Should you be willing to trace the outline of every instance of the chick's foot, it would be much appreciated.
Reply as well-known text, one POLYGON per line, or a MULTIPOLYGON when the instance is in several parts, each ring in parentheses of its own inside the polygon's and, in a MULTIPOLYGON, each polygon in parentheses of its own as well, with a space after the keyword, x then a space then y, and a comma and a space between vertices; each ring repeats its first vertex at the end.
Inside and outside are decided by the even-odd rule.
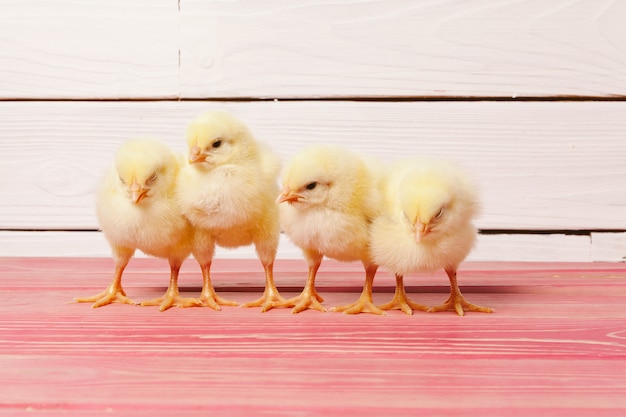
POLYGON ((450 296, 442 305, 431 307, 426 310, 428 312, 455 311, 459 316, 463 316, 465 311, 471 311, 487 313, 491 313, 495 311, 494 309, 486 307, 479 306, 468 302, 460 292, 453 292, 450 296))
POLYGON ((414 303, 406 294, 402 275, 396 274, 396 284, 395 293, 393 299, 388 303, 379 306, 380 309, 385 310, 389 310, 398 309, 402 311, 408 315, 412 315, 414 309, 415 310, 427 311, 428 307, 420 304, 414 303))
POLYGON ((374 304, 371 296, 362 295, 356 302, 346 305, 333 307, 330 311, 337 312, 342 312, 345 314, 349 314, 370 313, 378 315, 386 315, 386 312, 381 309, 374 304))
POLYGON ((409 315, 413 315, 413 310, 428 311, 430 307, 413 302, 405 293, 399 294, 396 293, 391 301, 378 307, 382 310, 400 310, 409 315))
POLYGON ((216 294, 215 291, 206 291, 204 289, 199 299, 200 305, 205 307, 209 307, 215 310, 220 311, 222 306, 238 306, 239 304, 238 302, 226 299, 216 294))
POLYGON ((261 307, 261 311, 264 312, 271 310, 272 308, 283 307, 290 307, 294 305, 293 303, 289 303, 289 301, 280 295, 277 289, 273 288, 266 288, 263 294, 259 299, 241 305, 246 308, 257 307, 261 307))
POLYGON ((310 309, 319 310, 317 311, 325 312, 328 310, 321 304, 324 300, 317 292, 315 289, 310 290, 305 288, 305 290, 298 296, 290 299, 286 301, 284 307, 289 307, 293 306, 292 314, 297 314, 305 310, 310 309))
POLYGON ((186 298, 181 296, 177 290, 169 289, 163 296, 150 300, 145 301, 140 303, 141 306, 160 306, 160 311, 164 311, 170 308, 175 307, 179 307, 183 308, 201 306, 202 304, 200 300, 193 298, 186 298))
POLYGON ((95 308, 101 307, 109 304, 116 303, 128 304, 135 305, 136 303, 131 299, 127 297, 125 292, 121 286, 117 286, 111 285, 104 291, 96 295, 88 297, 81 297, 75 298, 75 301, 79 303, 87 303, 85 302, 93 303, 92 307, 95 308))
POLYGON ((330 311, 339 312, 344 312, 344 314, 372 313, 378 315, 386 315, 386 312, 377 307, 373 302, 372 294, 373 292, 373 282, 376 271, 378 267, 375 265, 366 265, 366 277, 363 289, 359 298, 356 302, 346 305, 333 307, 330 311))

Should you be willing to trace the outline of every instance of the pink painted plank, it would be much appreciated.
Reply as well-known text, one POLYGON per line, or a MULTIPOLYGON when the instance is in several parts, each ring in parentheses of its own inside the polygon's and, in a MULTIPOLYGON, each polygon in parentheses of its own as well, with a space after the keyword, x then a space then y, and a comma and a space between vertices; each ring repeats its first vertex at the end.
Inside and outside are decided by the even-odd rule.
MULTIPOLYGON (((448 313, 404 315, 396 310, 383 317, 364 314, 356 316, 308 311, 293 316, 287 308, 262 313, 257 309, 225 308, 220 313, 206 308, 174 309, 161 313, 157 309, 115 304, 94 310, 87 304, 70 303, 73 297, 97 292, 109 283, 112 265, 109 259, 0 259, 2 282, 0 312, 0 414, 85 415, 117 415, 149 413, 156 416, 194 412, 215 415, 246 416, 392 415, 571 416, 626 415, 626 264, 465 264, 459 281, 470 301, 496 308, 494 315, 468 313, 464 318, 448 313)), ((214 277, 219 290, 227 297, 245 302, 259 296, 264 276, 257 261, 216 261, 214 277)), ((364 277, 359 265, 328 261, 320 271, 320 290, 328 306, 355 301, 364 277)), ((162 260, 135 259, 125 282, 129 294, 139 300, 160 295, 167 283, 167 266, 162 260)), ((432 305, 446 298, 446 278, 440 274, 411 277, 408 281, 414 300, 432 305)), ((276 264, 277 280, 289 296, 301 290, 306 273, 303 261, 289 261, 276 264)), ((181 279, 187 295, 197 294, 200 279, 192 260, 186 265, 181 279)), ((394 283, 391 275, 383 273, 376 282, 376 302, 388 301, 394 283)))

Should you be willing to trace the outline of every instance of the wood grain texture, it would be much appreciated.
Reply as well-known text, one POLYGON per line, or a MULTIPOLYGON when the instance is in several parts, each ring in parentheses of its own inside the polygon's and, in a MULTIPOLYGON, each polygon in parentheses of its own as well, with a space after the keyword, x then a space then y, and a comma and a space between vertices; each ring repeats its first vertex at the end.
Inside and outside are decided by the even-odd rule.
POLYGON ((287 3, 273 0, 246 2, 183 0, 181 4, 181 93, 183 97, 246 97, 429 96, 502 96, 506 97, 572 95, 610 96, 626 94, 626 41, 622 18, 626 13, 626 3, 612 0, 557 0, 548 2, 536 1, 475 0, 393 1, 311 0, 287 3))
POLYGON ((509 2, 504 0, 358 1, 346 0, 291 2, 268 0, 250 2, 146 0, 133 2, 93 0, 18 1, 10 0, 0 4, 0 98, 143 98, 166 97, 195 98, 217 97, 464 96, 543 96, 566 95, 609 96, 626 94, 626 42, 622 22, 626 9, 624 2, 609 0, 570 0, 509 2))
MULTIPOLYGON (((468 260, 479 261, 514 261, 579 262, 600 261, 621 262, 626 251, 626 233, 610 234, 613 243, 609 248, 602 234, 595 234, 594 241, 588 236, 554 234, 546 235, 503 234, 499 235, 480 235, 475 249, 470 253, 468 260), (599 246, 595 247, 597 241, 599 246)), ((99 232, 69 231, 0 231, 0 257, 111 257, 111 251, 103 235, 99 232)), ((253 245, 234 249, 217 248, 215 256, 218 259, 258 259, 253 245)), ((302 252, 285 235, 281 235, 277 259, 302 259, 302 252)), ((135 257, 146 257, 139 250, 135 257)))
MULTIPOLYGON (((465 263, 459 278, 461 286, 470 300, 497 308, 495 314, 468 314, 462 318, 450 313, 404 315, 396 310, 383 317, 364 314, 356 316, 308 311, 293 316, 286 308, 262 313, 257 309, 225 308, 219 313, 205 308, 173 309, 160 314, 156 308, 115 305, 93 310, 89 305, 68 303, 74 296, 98 291, 108 284, 113 263, 102 259, 0 259, 4 279, 0 329, 0 414, 126 415, 132 412, 162 416, 190 412, 234 416, 244 415, 305 416, 331 415, 546 416, 621 416, 626 410, 626 377, 622 371, 626 353, 626 268, 624 264, 492 263, 465 263)), ((217 261, 213 268, 216 287, 221 293, 244 301, 256 297, 262 288, 263 274, 256 261, 217 261)), ((318 287, 328 306, 357 298, 364 274, 353 265, 328 262, 320 270, 318 287)), ((162 293, 168 278, 165 262, 143 259, 130 265, 125 278, 128 294, 139 299, 162 293)), ((447 295, 445 275, 412 277, 407 283, 412 297, 426 303, 441 302, 447 295)), ((277 284, 287 295, 301 290, 306 274, 303 262, 283 260, 276 265, 277 284)), ((375 301, 382 302, 390 299, 394 278, 381 272, 375 282, 375 301)), ((185 266, 180 279, 186 296, 199 291, 200 273, 185 266)))
POLYGON ((267 142, 285 161, 311 143, 332 142, 379 157, 387 163, 407 155, 422 155, 460 160, 475 175, 483 196, 483 214, 478 223, 481 228, 514 229, 626 229, 626 143, 624 139, 626 103, 616 102, 437 102, 384 103, 372 102, 161 102, 0 102, 0 179, 0 229, 95 229, 96 225, 93 193, 98 180, 119 144, 131 136, 150 135, 162 138, 179 151, 184 151, 184 131, 189 121, 205 109, 226 108, 244 120, 260 140, 267 142))
POLYGON ((79 2, 67 0, 41 1, 33 0, 0 2, 0 99, 17 98, 49 99, 54 98, 95 98, 179 97, 178 36, 178 8, 175 0, 150 0, 136 2, 89 0, 79 2))

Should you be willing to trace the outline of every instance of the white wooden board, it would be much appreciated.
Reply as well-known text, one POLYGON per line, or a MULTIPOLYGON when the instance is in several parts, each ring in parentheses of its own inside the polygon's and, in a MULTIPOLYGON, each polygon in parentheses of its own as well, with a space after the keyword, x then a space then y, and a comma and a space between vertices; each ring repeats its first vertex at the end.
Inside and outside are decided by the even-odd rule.
POLYGON ((607 96, 626 93, 626 34, 624 30, 626 2, 606 0, 503 1, 499 0, 386 0, 364 1, 342 0, 313 0, 289 2, 272 0, 250 2, 183 0, 181 4, 181 93, 183 97, 250 96, 275 97, 394 96, 535 96, 578 95, 607 96))
POLYGON ((626 102, 523 102, 517 103, 487 102, 389 103, 367 102, 258 102, 236 103, 194 102, 0 102, 0 229, 96 229, 93 192, 99 177, 111 161, 115 149, 123 140, 136 135, 152 135, 163 138, 177 150, 184 151, 183 133, 189 120, 205 109, 226 108, 246 121, 258 138, 268 143, 286 160, 312 142, 333 142, 377 156, 386 162, 410 154, 450 158, 462 161, 476 176, 482 190, 484 207, 478 226, 485 229, 626 229, 626 102))
POLYGON ((594 233, 591 235, 592 247, 592 259, 595 261, 616 261, 626 262, 626 233, 594 233))
MULTIPOLYGON (((613 245, 609 248, 594 238, 593 244, 589 236, 565 235, 560 234, 548 235, 480 235, 477 246, 467 259, 469 261, 521 261, 574 262, 604 261, 619 262, 624 261, 623 256, 626 252, 626 232, 612 237, 613 245)), ((61 257, 75 256, 82 257, 110 257, 110 250, 103 235, 98 232, 14 232, 0 231, 0 257, 11 256, 26 257, 30 256, 61 257)), ((218 248, 215 259, 254 259, 256 256, 252 245, 233 250, 218 248)), ((291 243, 286 236, 282 234, 277 259, 302 259, 301 250, 291 243)), ((135 256, 146 257, 140 251, 135 256)))
POLYGON ((141 0, 132 1, 114 0, 7 0, 0 2, 0 98, 111 98, 208 97, 469 96, 544 96, 567 95, 607 96, 626 95, 626 37, 623 20, 626 15, 626 2, 607 0, 504 1, 500 0, 309 0, 305 1, 141 0))
POLYGON ((149 0, 135 1, 113 0, 86 0, 82 1, 60 0, 47 1, 29 0, 3 0, 0 4, 0 98, 108 98, 175 97, 179 96, 178 29, 178 6, 175 0, 149 0))
MULTIPOLYGON (((229 109, 246 121, 259 138, 269 143, 285 161, 309 143, 332 142, 378 156, 386 163, 408 153, 458 159, 474 172, 483 191, 484 213, 477 223, 484 229, 536 230, 626 229, 626 102, 353 102, 349 101, 245 102, 246 98, 268 98, 509 97, 626 97, 626 2, 607 0, 504 1, 500 0, 311 0, 292 2, 269 0, 238 2, 218 0, 84 0, 7 0, 0 3, 0 99, 29 99, 33 102, 0 102, 0 229, 0 256, 108 256, 108 247, 98 232, 44 232, 50 229, 96 229, 93 202, 95 186, 118 144, 133 135, 159 136, 182 152, 184 126, 201 110, 219 107, 229 109), (234 98, 243 102, 214 102, 140 101, 141 99, 234 98), (77 98, 83 102, 46 101, 77 98), (139 101, 102 102, 98 99, 139 101)), ((557 261, 621 261, 626 255, 626 234, 595 232, 590 235, 483 235, 470 260, 557 261)), ((278 257, 300 257, 300 251, 284 240, 278 257)), ((222 257, 253 257, 252 248, 219 252, 222 257)))

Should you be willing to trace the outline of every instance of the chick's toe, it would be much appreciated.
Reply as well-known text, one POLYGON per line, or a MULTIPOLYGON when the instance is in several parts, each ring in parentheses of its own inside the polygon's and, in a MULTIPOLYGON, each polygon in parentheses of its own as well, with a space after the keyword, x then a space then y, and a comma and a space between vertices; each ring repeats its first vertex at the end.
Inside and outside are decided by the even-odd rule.
POLYGON ((447 269, 446 272, 448 274, 450 282, 450 297, 441 305, 432 307, 427 310, 428 312, 455 311, 460 316, 464 316, 464 311, 471 311, 487 313, 491 313, 495 311, 490 308, 475 305, 468 302, 462 294, 458 285, 457 278, 457 272, 453 269, 447 269))
POLYGON ((386 312, 381 309, 374 304, 371 297, 367 297, 361 296, 356 302, 346 305, 333 307, 330 311, 337 312, 342 312, 345 314, 349 314, 370 313, 380 315, 386 315, 386 312))
POLYGON ((139 304, 142 306, 160 306, 160 311, 164 311, 170 308, 175 307, 179 307, 183 308, 200 306, 202 305, 201 301, 195 298, 190 298, 182 297, 178 292, 178 290, 173 289, 169 289, 163 296, 150 300, 144 301, 139 304))
POLYGON ((463 316, 465 311, 470 311, 487 313, 491 313, 495 311, 494 309, 473 304, 467 301, 463 295, 459 291, 451 294, 449 298, 442 304, 438 306, 429 307, 426 311, 429 312, 454 311, 460 316, 463 316))
POLYGON ((241 305, 246 308, 257 307, 261 307, 261 311, 264 312, 271 310, 272 308, 283 307, 289 307, 294 305, 288 302, 288 300, 281 296, 275 288, 270 287, 266 287, 265 291, 261 297, 253 301, 241 305))
POLYGON ((430 307, 423 305, 419 304, 412 301, 407 295, 403 293, 403 295, 396 294, 393 299, 389 302, 379 306, 380 310, 400 310, 409 315, 413 315, 413 310, 428 311, 430 307))
POLYGON ((221 306, 239 306, 238 302, 226 299, 216 294, 214 291, 210 290, 209 291, 203 290, 199 300, 200 305, 204 307, 209 307, 217 311, 221 310, 221 306))
POLYGON ((125 292, 121 286, 122 285, 110 285, 107 289, 100 293, 93 296, 87 297, 81 297, 75 298, 75 301, 79 303, 93 303, 92 307, 95 308, 101 307, 109 304, 116 303, 130 304, 132 305, 136 304, 133 300, 127 297, 125 292))
POLYGON ((311 309, 323 312, 328 310, 321 304, 324 300, 317 292, 315 289, 305 289, 301 294, 288 300, 286 306, 293 306, 292 313, 297 314, 307 309, 311 309))
POLYGON ((393 299, 389 302, 378 307, 383 310, 393 310, 398 309, 402 311, 408 315, 412 315, 413 310, 427 311, 429 306, 422 305, 414 302, 410 299, 406 293, 403 281, 403 276, 399 275, 396 275, 396 286, 395 293, 393 299))

